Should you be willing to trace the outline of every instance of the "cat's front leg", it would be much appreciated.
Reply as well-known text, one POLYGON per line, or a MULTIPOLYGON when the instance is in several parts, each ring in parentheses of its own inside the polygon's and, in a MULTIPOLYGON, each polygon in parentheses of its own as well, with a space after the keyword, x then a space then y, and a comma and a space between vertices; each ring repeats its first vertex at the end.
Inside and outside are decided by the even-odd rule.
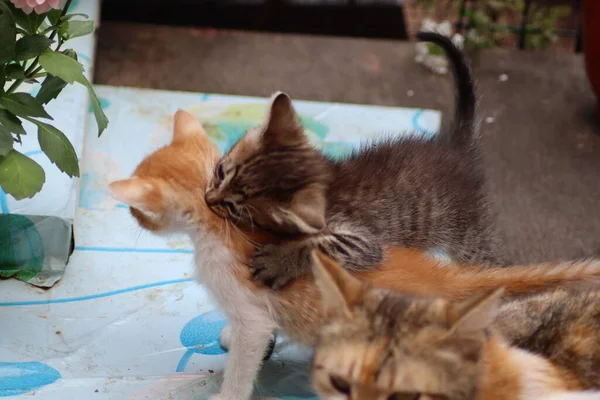
POLYGON ((311 253, 313 249, 318 249, 337 261, 345 268, 352 271, 362 271, 367 270, 381 263, 383 259, 383 247, 373 238, 363 235, 352 233, 335 233, 318 236, 301 241, 292 241, 277 245, 270 244, 259 247, 250 263, 251 270, 256 280, 263 285, 276 289, 280 289, 297 277, 310 274, 312 270, 312 262, 311 253))
MULTIPOLYGON (((231 325, 226 325, 222 330, 220 336, 220 343, 221 347, 228 351, 229 351, 231 347, 232 335, 232 329, 231 325)), ((277 336, 276 332, 273 332, 271 335, 270 341, 268 346, 266 352, 263 357, 263 362, 269 360, 273 354, 276 346, 277 336)))
POLYGON ((275 328, 275 324, 268 316, 254 315, 252 321, 246 322, 232 321, 228 330, 228 337, 229 357, 225 368, 224 379, 220 393, 210 397, 209 400, 249 400, 252 394, 254 382, 262 364, 263 358, 269 346, 275 328))

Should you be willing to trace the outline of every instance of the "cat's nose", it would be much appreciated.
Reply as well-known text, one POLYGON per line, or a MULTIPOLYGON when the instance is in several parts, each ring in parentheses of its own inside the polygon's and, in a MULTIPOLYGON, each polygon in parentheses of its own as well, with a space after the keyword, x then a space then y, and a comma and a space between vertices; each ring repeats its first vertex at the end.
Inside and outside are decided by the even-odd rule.
POLYGON ((220 201, 219 196, 215 192, 214 190, 210 190, 205 193, 205 201, 208 206, 213 206, 217 205, 220 201))

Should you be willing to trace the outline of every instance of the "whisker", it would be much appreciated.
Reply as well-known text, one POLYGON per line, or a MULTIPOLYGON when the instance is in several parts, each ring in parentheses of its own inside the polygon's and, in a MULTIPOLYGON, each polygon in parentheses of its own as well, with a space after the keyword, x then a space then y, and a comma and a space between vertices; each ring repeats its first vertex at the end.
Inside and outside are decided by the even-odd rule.
POLYGON ((233 223, 232 224, 232 228, 235 229, 242 239, 246 241, 246 243, 250 244, 254 246, 258 246, 260 244, 252 240, 246 235, 233 223))
POLYGON ((253 232, 255 231, 254 226, 252 216, 249 209, 247 205, 243 205, 243 206, 248 214, 249 220, 250 218, 250 223, 252 231, 253 232))
POLYGON ((230 222, 227 217, 224 218, 226 230, 226 244, 229 248, 231 244, 231 238, 229 226, 230 226, 230 222))

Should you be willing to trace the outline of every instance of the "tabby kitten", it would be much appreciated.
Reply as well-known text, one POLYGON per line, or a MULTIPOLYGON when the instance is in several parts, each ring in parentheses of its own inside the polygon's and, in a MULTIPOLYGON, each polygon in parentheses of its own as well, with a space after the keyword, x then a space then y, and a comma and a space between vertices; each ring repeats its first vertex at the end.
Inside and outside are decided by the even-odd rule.
POLYGON ((371 287, 350 274, 331 259, 321 256, 313 262, 317 283, 322 293, 325 310, 329 319, 320 332, 316 346, 313 370, 314 385, 323 400, 468 400, 515 400, 555 398, 600 398, 600 393, 568 393, 572 391, 600 389, 600 291, 569 292, 559 288, 529 297, 500 303, 502 289, 476 295, 462 301, 410 296, 371 287))
POLYGON ((215 213, 245 227, 256 227, 289 238, 281 245, 266 245, 258 249, 251 263, 253 273, 258 282, 276 289, 282 287, 296 277, 310 273, 311 251, 317 248, 353 271, 368 270, 382 261, 385 248, 395 245, 420 249, 441 248, 447 251, 455 261, 468 264, 503 264, 492 254, 491 243, 492 230, 483 191, 483 180, 475 149, 475 97, 473 80, 470 69, 461 53, 448 38, 436 33, 420 33, 418 38, 438 44, 443 48, 453 65, 457 87, 457 112, 450 135, 432 139, 416 135, 409 137, 389 138, 364 146, 343 160, 332 160, 310 145, 289 98, 284 92, 273 95, 267 120, 261 127, 250 130, 219 162, 204 199, 215 213))

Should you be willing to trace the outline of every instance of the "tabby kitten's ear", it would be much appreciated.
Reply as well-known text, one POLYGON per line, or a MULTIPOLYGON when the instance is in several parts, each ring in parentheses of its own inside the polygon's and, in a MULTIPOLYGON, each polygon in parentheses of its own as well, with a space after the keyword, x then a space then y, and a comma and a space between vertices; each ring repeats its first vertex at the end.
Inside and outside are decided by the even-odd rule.
POLYGON ((304 133, 304 129, 300 123, 292 104, 291 98, 287 94, 280 92, 276 92, 272 97, 269 111, 263 135, 263 141, 266 146, 293 146, 307 143, 307 139, 304 133))
POLYGON ((471 297, 467 299, 453 304, 449 310, 449 316, 452 332, 459 334, 467 334, 478 332, 489 328, 496 316, 500 305, 500 300, 504 292, 504 288, 498 288, 471 297))
POLYGON ((308 187, 295 193, 288 207, 286 208, 280 208, 274 212, 276 219, 282 220, 286 223, 295 227, 299 232, 307 234, 315 234, 326 228, 326 221, 325 216, 326 208, 325 189, 319 186, 317 187, 308 187))
POLYGON ((315 281, 321 293, 324 310, 327 317, 337 317, 352 318, 352 307, 364 293, 365 289, 364 283, 352 275, 339 264, 319 251, 313 251, 312 254, 313 262, 312 262, 315 281))

